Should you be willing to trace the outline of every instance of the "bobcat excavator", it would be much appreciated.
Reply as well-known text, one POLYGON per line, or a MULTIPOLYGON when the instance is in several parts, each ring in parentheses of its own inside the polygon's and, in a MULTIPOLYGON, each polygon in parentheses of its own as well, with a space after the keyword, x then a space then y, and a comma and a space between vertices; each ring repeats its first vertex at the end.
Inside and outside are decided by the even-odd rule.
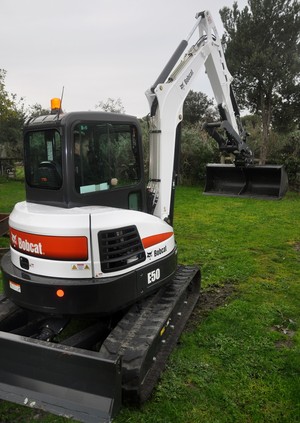
POLYGON ((196 14, 196 22, 187 38, 182 41, 154 84, 146 93, 150 108, 150 128, 149 179, 146 187, 140 125, 136 118, 129 115, 99 112, 62 112, 60 101, 53 100, 52 114, 29 119, 24 128, 24 142, 26 201, 16 204, 9 218, 11 246, 1 261, 4 292, 0 301, 0 398, 85 422, 111 422, 124 402, 142 402, 148 398, 199 297, 200 273, 198 267, 177 266, 177 251, 173 228, 174 195, 178 172, 179 146, 183 103, 199 70, 204 65, 219 106, 221 122, 207 124, 207 129, 219 144, 220 150, 233 155, 236 162, 229 166, 215 165, 209 167, 207 193, 271 197, 282 197, 287 189, 287 180, 282 166, 254 167, 252 153, 245 141, 246 136, 241 124, 219 36, 210 13, 206 11, 196 14), (190 46, 191 37, 198 31, 197 41, 190 46))

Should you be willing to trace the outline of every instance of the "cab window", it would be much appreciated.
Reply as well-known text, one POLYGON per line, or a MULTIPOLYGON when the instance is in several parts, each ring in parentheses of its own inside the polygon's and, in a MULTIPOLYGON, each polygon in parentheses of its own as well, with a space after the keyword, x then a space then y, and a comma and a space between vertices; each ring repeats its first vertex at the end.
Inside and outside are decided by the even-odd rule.
POLYGON ((62 160, 61 137, 59 131, 52 129, 44 130, 28 132, 25 137, 25 144, 26 166, 25 172, 28 185, 38 188, 43 188, 57 190, 62 186, 62 174, 61 170, 62 160))
POLYGON ((84 194, 96 191, 115 189, 123 187, 136 185, 141 179, 138 156, 138 151, 137 128, 131 124, 100 122, 86 123, 82 122, 73 128, 74 171, 75 189, 79 194, 84 194))

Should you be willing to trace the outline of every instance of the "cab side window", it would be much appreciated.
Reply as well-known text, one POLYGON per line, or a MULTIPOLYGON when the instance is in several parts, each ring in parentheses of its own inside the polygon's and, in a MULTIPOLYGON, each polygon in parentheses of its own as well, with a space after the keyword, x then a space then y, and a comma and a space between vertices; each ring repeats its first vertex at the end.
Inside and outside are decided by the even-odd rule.
POLYGON ((26 180, 29 186, 39 188, 43 188, 55 190, 61 188, 62 184, 62 163, 61 140, 60 133, 56 130, 48 130, 34 131, 26 133, 25 142, 26 168, 25 167, 26 180))

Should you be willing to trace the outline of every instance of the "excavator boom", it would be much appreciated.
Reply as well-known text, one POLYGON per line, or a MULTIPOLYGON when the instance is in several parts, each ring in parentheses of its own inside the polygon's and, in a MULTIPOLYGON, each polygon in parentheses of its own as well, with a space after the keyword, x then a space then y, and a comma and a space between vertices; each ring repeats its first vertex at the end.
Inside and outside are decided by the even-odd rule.
POLYGON ((207 123, 204 127, 217 143, 222 154, 233 157, 233 167, 221 164, 212 164, 207 167, 206 184, 205 193, 213 195, 249 196, 257 198, 281 198, 287 190, 288 186, 287 175, 283 166, 255 166, 253 153, 246 141, 247 134, 241 122, 239 109, 234 94, 231 83, 233 78, 228 70, 220 38, 209 10, 196 14, 196 22, 192 30, 184 40, 182 40, 156 81, 146 93, 150 107, 151 115, 150 152, 150 176, 149 189, 153 194, 154 214, 164 219, 169 219, 172 214, 172 187, 176 185, 178 155, 176 152, 179 141, 178 129, 183 119, 183 103, 192 87, 192 83, 199 74, 200 69, 204 67, 210 82, 218 108, 220 116, 220 121, 207 123), (192 38, 198 32, 197 40, 192 43, 192 38))

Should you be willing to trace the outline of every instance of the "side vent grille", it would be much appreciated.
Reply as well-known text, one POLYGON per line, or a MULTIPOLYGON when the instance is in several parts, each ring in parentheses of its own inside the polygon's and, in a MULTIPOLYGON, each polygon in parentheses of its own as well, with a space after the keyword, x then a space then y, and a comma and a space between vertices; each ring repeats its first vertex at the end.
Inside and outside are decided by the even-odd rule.
POLYGON ((130 226, 106 231, 100 231, 98 234, 99 250, 100 252, 101 268, 104 273, 118 271, 135 265, 145 260, 145 254, 141 240, 136 226, 130 226))

